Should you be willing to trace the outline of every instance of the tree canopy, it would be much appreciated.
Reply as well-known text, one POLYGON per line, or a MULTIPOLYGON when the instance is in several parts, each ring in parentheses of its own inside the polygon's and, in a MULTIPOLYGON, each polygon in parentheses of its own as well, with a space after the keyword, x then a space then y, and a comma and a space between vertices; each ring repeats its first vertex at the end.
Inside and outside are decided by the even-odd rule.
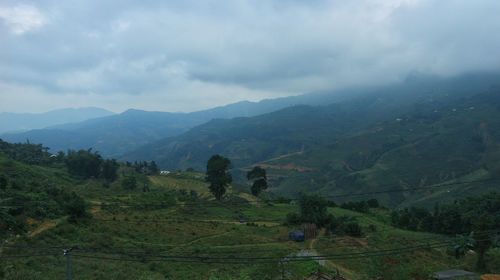
POLYGON ((218 155, 214 155, 207 161, 207 167, 205 180, 210 183, 209 188, 211 192, 217 200, 221 200, 226 191, 227 186, 232 182, 232 177, 228 170, 231 164, 230 160, 222 156, 218 155))
POLYGON ((253 169, 247 172, 247 179, 249 180, 253 180, 253 185, 252 183, 251 191, 254 196, 258 196, 262 191, 263 190, 267 189, 268 185, 267 179, 266 170, 256 165, 253 169))

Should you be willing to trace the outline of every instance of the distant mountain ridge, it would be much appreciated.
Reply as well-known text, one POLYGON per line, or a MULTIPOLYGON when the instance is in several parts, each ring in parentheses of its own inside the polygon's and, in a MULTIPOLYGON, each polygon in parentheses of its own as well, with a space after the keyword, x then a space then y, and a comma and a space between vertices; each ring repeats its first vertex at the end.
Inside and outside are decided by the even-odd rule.
POLYGON ((35 129, 40 129, 51 126, 67 123, 84 121, 89 119, 102 117, 112 115, 115 113, 101 108, 91 107, 83 107, 81 108, 69 108, 54 110, 42 113, 12 113, 6 112, 0 113, 0 133, 25 131, 35 129))
POLYGON ((313 94, 263 100, 259 102, 252 102, 244 101, 201 111, 185 113, 156 112, 131 109, 119 114, 90 119, 76 123, 66 123, 20 133, 12 133, 0 135, 0 138, 10 142, 23 142, 27 140, 33 143, 41 143, 50 148, 52 152, 71 149, 87 149, 92 148, 107 157, 117 157, 150 143, 168 137, 175 136, 187 131, 193 127, 207 122, 213 119, 228 119, 236 117, 250 117, 270 112, 298 104, 322 104, 326 102, 332 102, 346 98, 345 95, 325 94, 313 94))
MULTIPOLYGON (((299 191, 314 192, 326 195, 376 191, 386 188, 410 188, 460 180, 490 178, 500 171, 500 76, 496 73, 472 75, 441 79, 412 79, 400 85, 381 87, 364 95, 322 106, 296 106, 253 117, 214 120, 196 127, 183 134, 154 142, 124 156, 122 160, 155 160, 161 167, 169 169, 183 169, 191 167, 203 171, 208 158, 214 154, 221 154, 232 160, 235 176, 245 183, 244 171, 254 165, 260 165, 268 169, 273 186, 272 191, 286 195, 296 195, 299 191)), ((465 187, 472 192, 479 192, 496 187, 484 184, 479 186, 464 185, 426 194, 396 193, 383 194, 379 197, 389 205, 397 205, 410 199, 425 204, 458 196, 465 187), (458 190, 456 195, 447 195, 452 188, 458 190)))

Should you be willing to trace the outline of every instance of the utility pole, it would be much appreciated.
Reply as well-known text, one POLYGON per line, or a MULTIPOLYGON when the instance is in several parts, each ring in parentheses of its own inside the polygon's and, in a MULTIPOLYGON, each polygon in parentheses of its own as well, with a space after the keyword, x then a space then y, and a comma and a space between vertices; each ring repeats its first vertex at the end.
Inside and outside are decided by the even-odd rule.
POLYGON ((280 263, 279 261, 281 268, 281 280, 285 280, 285 263, 287 260, 286 256, 285 258, 280 259, 280 263))
POLYGON ((71 252, 73 248, 68 248, 70 249, 65 249, 63 250, 63 254, 66 258, 66 279, 68 280, 72 280, 72 266, 70 252, 71 252))
POLYGON ((283 260, 280 261, 281 269, 281 280, 284 280, 285 278, 284 267, 283 260))

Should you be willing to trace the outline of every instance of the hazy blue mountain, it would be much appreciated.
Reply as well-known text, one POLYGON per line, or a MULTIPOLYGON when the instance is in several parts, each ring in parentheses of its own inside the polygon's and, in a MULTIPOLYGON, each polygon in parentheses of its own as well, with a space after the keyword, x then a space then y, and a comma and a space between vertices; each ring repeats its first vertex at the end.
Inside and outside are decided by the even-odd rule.
MULTIPOLYGON (((184 113, 154 112, 130 109, 120 114, 91 119, 77 123, 69 123, 53 126, 43 129, 32 130, 20 133, 10 133, 1 135, 0 138, 10 142, 24 142, 28 140, 33 143, 41 143, 50 148, 52 152, 70 149, 84 149, 93 148, 105 156, 116 157, 162 138, 178 135, 197 125, 205 123, 213 119, 255 116, 298 104, 324 104, 347 98, 351 94, 336 94, 318 93, 312 94, 265 100, 258 102, 251 102, 245 101, 196 112, 184 113)), ((357 93, 353 91, 353 95, 357 93)))
MULTIPOLYGON (((430 77, 413 77, 401 85, 389 86, 368 90, 369 94, 362 95, 323 106, 296 106, 253 117, 214 120, 196 127, 181 135, 164 139, 147 145, 124 156, 125 160, 155 160, 161 167, 169 169, 184 169, 190 167, 203 171, 208 158, 214 154, 221 154, 230 158, 233 164, 235 175, 256 164, 262 165, 269 170, 275 192, 289 195, 304 191, 333 195, 338 193, 376 191, 384 187, 403 188, 439 183, 462 178, 488 177, 500 170, 500 100, 500 75, 478 74, 445 79, 438 79, 430 77)), ((402 203, 406 198, 404 194, 396 193, 381 197, 388 203, 402 203)), ((434 200, 444 199, 436 194, 434 200)))
POLYGON ((11 132, 20 132, 35 129, 39 129, 60 124, 85 121, 85 120, 112 115, 115 113, 99 108, 90 107, 86 108, 70 108, 55 110, 43 113, 7 113, 9 112, 0 113, 0 133, 11 132))

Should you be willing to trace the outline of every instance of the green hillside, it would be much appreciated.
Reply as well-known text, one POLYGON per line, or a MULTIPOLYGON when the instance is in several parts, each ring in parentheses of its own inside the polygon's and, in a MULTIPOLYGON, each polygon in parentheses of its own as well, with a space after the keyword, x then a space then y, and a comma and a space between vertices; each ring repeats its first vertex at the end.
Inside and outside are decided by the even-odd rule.
MULTIPOLYGON (((294 196, 302 191, 319 193, 327 196, 378 191, 395 188, 402 189, 468 180, 480 180, 495 177, 500 167, 499 133, 500 123, 497 117, 500 107, 498 83, 487 77, 480 78, 462 77, 448 80, 409 82, 398 87, 387 87, 374 93, 320 107, 298 106, 251 118, 240 118, 229 120, 215 120, 195 128, 179 136, 165 139, 128 154, 124 159, 153 159, 166 169, 184 169, 191 167, 203 171, 207 160, 212 154, 221 154, 231 159, 236 177, 244 180, 243 172, 255 164, 268 169, 272 187, 270 191, 281 195, 294 196)), ((397 205, 415 201, 428 206, 444 198, 453 199, 463 194, 480 193, 497 186, 485 183, 463 186, 459 189, 452 187, 442 191, 432 191, 413 193, 392 193, 377 196, 387 205, 397 205)))
MULTIPOLYGON (((63 250, 70 249, 73 279, 278 279, 283 276, 287 279, 301 279, 317 271, 333 274, 339 272, 348 279, 426 279, 435 271, 456 267, 473 270, 477 254, 467 254, 457 260, 450 251, 457 241, 450 236, 399 229, 391 225, 391 211, 384 208, 370 208, 362 213, 336 207, 332 203, 325 211, 336 221, 318 231, 318 235, 303 242, 290 241, 288 233, 302 226, 291 224, 287 216, 291 213, 299 211, 299 204, 285 199, 265 201, 249 195, 247 188, 242 192, 232 185, 221 201, 215 201, 202 174, 195 172, 174 172, 168 175, 149 175, 138 173, 133 165, 120 165, 117 178, 111 182, 100 176, 84 179, 84 173, 74 174, 68 162, 77 154, 88 160, 99 158, 97 154, 87 152, 69 153, 64 161, 49 156, 41 146, 28 144, 13 145, 2 142, 0 159, 1 197, 0 235, 2 242, 0 249, 0 278, 5 279, 62 279, 68 270, 63 250), (135 188, 125 183, 132 176, 137 180, 135 188)), ((486 256, 487 271, 498 272, 500 253, 495 249, 490 249, 486 256)))

